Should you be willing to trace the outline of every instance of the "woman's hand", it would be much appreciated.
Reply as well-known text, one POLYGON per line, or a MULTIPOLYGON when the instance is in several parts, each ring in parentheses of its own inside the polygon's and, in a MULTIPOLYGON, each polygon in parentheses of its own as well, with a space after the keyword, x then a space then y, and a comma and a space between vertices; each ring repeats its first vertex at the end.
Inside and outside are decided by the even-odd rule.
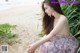
MULTIPOLYGON (((39 47, 41 45, 42 41, 40 40, 38 41, 33 44, 29 46, 28 45, 27 52, 30 53, 34 53, 38 46, 39 47)), ((45 35, 43 39, 44 39, 46 35, 45 35)))
POLYGON ((34 53, 36 49, 37 48, 35 44, 31 44, 33 45, 28 46, 27 51, 29 53, 34 53))

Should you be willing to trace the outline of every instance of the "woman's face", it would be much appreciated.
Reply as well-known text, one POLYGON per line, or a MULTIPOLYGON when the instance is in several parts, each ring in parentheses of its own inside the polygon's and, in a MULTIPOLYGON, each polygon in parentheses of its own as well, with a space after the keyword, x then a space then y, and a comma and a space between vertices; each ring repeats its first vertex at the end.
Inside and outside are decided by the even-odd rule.
POLYGON ((47 15, 50 16, 51 16, 54 11, 50 6, 45 3, 44 4, 45 13, 49 14, 47 15))

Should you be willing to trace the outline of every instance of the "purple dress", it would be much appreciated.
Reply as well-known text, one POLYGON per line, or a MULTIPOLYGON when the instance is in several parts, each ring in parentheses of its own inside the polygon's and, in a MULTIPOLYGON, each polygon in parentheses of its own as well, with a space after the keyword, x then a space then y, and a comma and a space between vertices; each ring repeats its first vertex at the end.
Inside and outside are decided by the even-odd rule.
POLYGON ((39 47, 40 51, 40 53, 76 53, 77 49, 79 45, 79 44, 76 38, 72 35, 67 36, 63 35, 65 36, 55 36, 53 37, 48 41, 43 44, 39 47))

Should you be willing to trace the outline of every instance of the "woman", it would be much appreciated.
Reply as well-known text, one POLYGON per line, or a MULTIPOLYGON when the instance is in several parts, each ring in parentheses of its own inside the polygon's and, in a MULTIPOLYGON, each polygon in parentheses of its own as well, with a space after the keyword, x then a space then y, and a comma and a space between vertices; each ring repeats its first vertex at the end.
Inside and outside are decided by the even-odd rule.
MULTIPOLYGON (((66 16, 65 17, 61 10, 60 5, 58 3, 56 4, 51 3, 54 1, 50 0, 45 0, 42 5, 43 13, 44 11, 43 23, 43 27, 44 37, 40 40, 36 42, 29 46, 27 50, 28 52, 29 53, 34 53, 37 47, 38 48, 39 46, 40 50, 40 53, 76 53, 78 46, 79 45, 78 42, 75 37, 72 37, 74 36, 70 33, 68 23, 66 16)), ((55 0, 56 2, 58 1, 56 0, 55 0)))

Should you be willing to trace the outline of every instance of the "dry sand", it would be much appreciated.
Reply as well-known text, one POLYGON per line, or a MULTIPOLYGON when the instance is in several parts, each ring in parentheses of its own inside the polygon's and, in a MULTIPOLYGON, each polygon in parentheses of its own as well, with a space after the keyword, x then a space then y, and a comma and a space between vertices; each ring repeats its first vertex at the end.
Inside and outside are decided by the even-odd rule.
MULTIPOLYGON (((20 41, 18 43, 11 45, 13 46, 8 45, 9 47, 8 53, 27 53, 27 49, 26 51, 28 45, 38 40, 39 39, 37 35, 41 30, 41 20, 42 16, 41 7, 40 5, 24 5, 26 6, 21 6, 13 7, 13 8, 0 11, 0 24, 4 23, 8 23, 13 25, 17 25, 16 29, 13 30, 14 33, 18 34, 18 38, 16 38, 20 41)), ((2 53, 4 53, 3 51, 2 53)), ((37 53, 39 53, 38 51, 37 53)))

